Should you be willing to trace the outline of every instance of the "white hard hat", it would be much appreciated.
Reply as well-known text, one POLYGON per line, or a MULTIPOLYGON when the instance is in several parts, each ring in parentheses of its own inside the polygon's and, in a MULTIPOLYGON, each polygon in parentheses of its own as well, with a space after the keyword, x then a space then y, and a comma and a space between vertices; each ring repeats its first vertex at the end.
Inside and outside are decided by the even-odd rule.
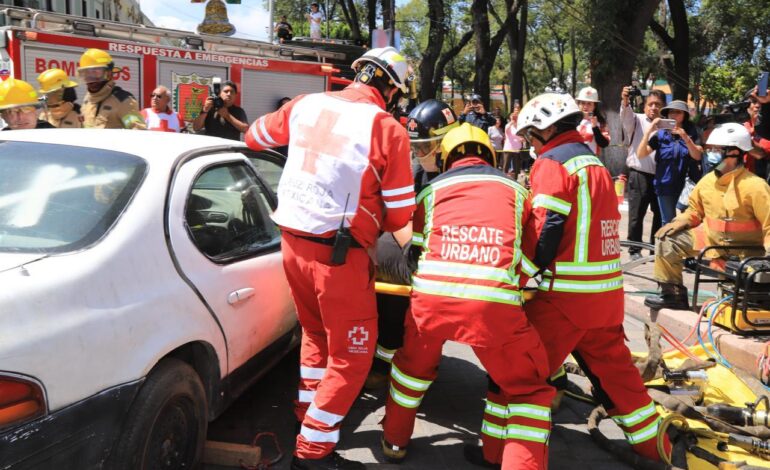
POLYGON ((528 128, 533 127, 540 130, 544 130, 560 120, 573 115, 583 115, 574 99, 568 94, 550 93, 546 93, 537 96, 526 103, 520 112, 518 119, 518 125, 517 133, 520 134, 528 128))
POLYGON ((743 125, 736 123, 724 123, 716 126, 711 133, 706 143, 708 145, 727 147, 736 147, 744 151, 750 151, 753 147, 751 137, 749 132, 743 125))
POLYGON ((408 64, 405 58, 393 47, 389 47, 375 48, 368 51, 359 58, 354 61, 351 66, 354 71, 358 72, 361 64, 369 62, 374 64, 385 72, 395 86, 405 93, 409 91, 406 83, 408 72, 408 64))
POLYGON ((595 88, 591 87, 583 87, 579 92, 576 101, 592 102, 597 103, 599 102, 598 96, 598 92, 595 88))

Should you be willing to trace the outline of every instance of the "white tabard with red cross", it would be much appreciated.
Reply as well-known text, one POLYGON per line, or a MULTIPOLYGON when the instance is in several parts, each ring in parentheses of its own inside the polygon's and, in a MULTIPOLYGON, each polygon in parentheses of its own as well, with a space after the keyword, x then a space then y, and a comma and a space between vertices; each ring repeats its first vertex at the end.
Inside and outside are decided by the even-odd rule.
POLYGON ((278 190, 279 206, 272 219, 281 226, 309 233, 320 234, 335 230, 339 227, 344 213, 346 227, 357 210, 362 176, 369 163, 372 129, 375 116, 383 111, 374 104, 350 102, 324 94, 312 94, 300 99, 293 107, 289 121, 289 144, 288 159, 280 180, 278 190))

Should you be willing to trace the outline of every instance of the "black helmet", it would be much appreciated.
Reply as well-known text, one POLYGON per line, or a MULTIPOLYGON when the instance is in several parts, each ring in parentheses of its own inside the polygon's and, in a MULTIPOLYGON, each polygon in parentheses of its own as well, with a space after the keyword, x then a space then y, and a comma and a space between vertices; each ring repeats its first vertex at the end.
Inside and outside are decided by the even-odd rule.
POLYGON ((436 149, 447 132, 458 125, 456 115, 449 105, 439 100, 431 99, 422 102, 415 107, 410 113, 407 120, 406 127, 416 157, 421 157, 436 149))

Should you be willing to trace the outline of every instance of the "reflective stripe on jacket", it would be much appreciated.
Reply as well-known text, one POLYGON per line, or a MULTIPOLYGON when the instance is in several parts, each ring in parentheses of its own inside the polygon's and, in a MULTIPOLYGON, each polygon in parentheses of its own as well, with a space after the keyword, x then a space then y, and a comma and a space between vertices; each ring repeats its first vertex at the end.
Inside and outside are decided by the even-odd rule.
POLYGON ((601 162, 582 141, 579 132, 570 131, 551 141, 551 145, 544 148, 532 168, 530 178, 533 197, 533 219, 538 240, 533 263, 544 275, 539 287, 540 293, 553 301, 566 303, 563 310, 577 326, 587 328, 619 324, 623 317, 623 279, 620 265, 619 214, 611 176, 601 162))
POLYGON ((526 323, 520 308, 522 300, 519 284, 521 280, 522 246, 524 225, 530 217, 531 209, 526 190, 496 169, 475 158, 465 158, 473 165, 458 165, 435 179, 420 193, 413 223, 413 245, 423 247, 417 270, 413 277, 412 312, 420 333, 478 346, 490 346, 503 343, 526 323))

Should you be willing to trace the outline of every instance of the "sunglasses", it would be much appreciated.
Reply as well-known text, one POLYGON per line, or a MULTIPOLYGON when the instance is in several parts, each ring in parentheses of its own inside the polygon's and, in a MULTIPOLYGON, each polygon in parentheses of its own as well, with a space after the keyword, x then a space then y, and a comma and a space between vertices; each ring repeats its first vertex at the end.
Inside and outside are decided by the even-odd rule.
POLYGON ((152 93, 151 96, 151 98, 163 98, 167 96, 164 94, 160 94, 152 93))
POLYGON ((51 104, 47 104, 47 108, 51 109, 55 109, 60 107, 64 103, 53 103, 51 104))
POLYGON ((31 113, 37 110, 39 108, 36 106, 21 106, 16 108, 6 109, 1 112, 5 116, 19 116, 23 114, 31 113))

